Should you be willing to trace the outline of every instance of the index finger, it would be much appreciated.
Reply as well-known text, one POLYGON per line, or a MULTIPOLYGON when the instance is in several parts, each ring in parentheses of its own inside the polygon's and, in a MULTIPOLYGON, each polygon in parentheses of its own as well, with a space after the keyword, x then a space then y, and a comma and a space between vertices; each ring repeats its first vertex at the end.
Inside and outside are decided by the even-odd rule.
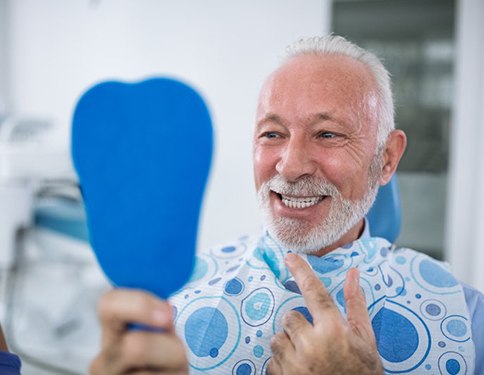
POLYGON ((321 320, 329 314, 342 318, 332 299, 323 285, 309 265, 300 257, 294 253, 290 253, 285 256, 286 265, 293 276, 303 296, 307 306, 313 318, 315 323, 321 320))
POLYGON ((129 323, 136 323, 162 329, 169 331, 173 331, 172 310, 168 302, 164 301, 149 293, 140 290, 116 289, 105 294, 100 301, 99 306, 99 315, 103 331, 103 344, 118 340, 121 335, 126 332, 129 323))

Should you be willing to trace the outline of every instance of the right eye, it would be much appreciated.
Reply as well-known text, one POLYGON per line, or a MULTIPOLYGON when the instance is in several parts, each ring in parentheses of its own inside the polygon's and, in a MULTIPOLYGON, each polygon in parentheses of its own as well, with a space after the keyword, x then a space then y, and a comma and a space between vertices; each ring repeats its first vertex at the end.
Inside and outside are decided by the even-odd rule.
POLYGON ((262 138, 273 139, 278 138, 281 136, 276 132, 266 132, 262 134, 261 137, 262 138))

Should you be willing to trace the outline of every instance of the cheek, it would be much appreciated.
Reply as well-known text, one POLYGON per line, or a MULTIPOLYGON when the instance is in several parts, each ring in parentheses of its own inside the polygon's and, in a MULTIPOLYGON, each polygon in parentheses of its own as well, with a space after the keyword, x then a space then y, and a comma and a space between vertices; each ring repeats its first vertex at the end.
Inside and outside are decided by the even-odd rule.
POLYGON ((256 190, 261 186, 261 184, 269 180, 276 172, 275 166, 277 162, 277 158, 274 152, 266 149, 261 149, 256 147, 254 150, 253 157, 254 175, 256 190))
POLYGON ((342 184, 341 192, 344 198, 354 201, 362 199, 368 191, 369 171, 368 167, 364 168, 354 169, 350 170, 343 181, 342 184))
POLYGON ((349 155, 341 155, 341 153, 329 154, 331 153, 326 153, 325 157, 319 160, 319 168, 323 178, 327 179, 331 183, 337 188, 345 199, 354 200, 358 200, 362 198, 367 191, 368 179, 368 172, 369 166, 363 165, 354 161, 349 155))

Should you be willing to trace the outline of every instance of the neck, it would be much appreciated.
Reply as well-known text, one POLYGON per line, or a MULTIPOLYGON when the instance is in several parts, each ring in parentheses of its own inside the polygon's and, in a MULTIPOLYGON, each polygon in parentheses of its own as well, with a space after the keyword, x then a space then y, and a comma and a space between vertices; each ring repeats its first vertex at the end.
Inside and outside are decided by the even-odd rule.
POLYGON ((336 249, 341 247, 356 240, 360 237, 363 232, 364 228, 364 219, 362 219, 351 229, 342 237, 338 241, 331 245, 323 248, 311 254, 312 255, 320 257, 325 255, 336 249))

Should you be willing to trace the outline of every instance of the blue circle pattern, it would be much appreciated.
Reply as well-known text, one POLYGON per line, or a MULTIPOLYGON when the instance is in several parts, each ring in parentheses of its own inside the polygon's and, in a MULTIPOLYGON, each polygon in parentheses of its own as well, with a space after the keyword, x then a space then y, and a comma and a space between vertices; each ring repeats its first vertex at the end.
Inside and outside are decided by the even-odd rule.
POLYGON ((271 318, 274 309, 275 301, 273 293, 267 288, 258 288, 253 291, 246 297, 242 300, 241 309, 241 316, 244 322, 250 326, 255 327, 260 326, 267 322, 271 318))
POLYGON ((213 358, 217 357, 220 349, 227 339, 228 333, 228 323, 222 312, 216 308, 208 307, 202 307, 190 315, 185 324, 185 332, 194 332, 198 330, 213 332, 213 334, 201 336, 195 335, 185 335, 186 343, 194 354, 199 357, 206 357, 210 355, 213 358))
POLYGON ((260 358, 264 354, 264 350, 262 346, 260 345, 256 345, 253 350, 255 357, 260 358))
POLYGON ((457 337, 462 337, 467 333, 467 329, 464 323, 458 320, 452 320, 448 322, 447 327, 448 332, 457 337))
POLYGON ((441 313, 441 309, 438 305, 434 304, 430 304, 426 306, 426 311, 429 315, 433 316, 437 316, 441 313))
POLYGON ((382 357, 388 361, 393 362, 401 362, 408 359, 416 352, 418 345, 418 333, 413 324, 406 317, 386 308, 381 308, 372 321, 373 330, 377 339, 377 346, 382 357), (396 336, 400 339, 395 340, 396 336))
MULTIPOLYGON (((333 289, 329 290, 341 312, 345 315, 346 303, 343 290, 346 269, 357 266, 361 271, 361 286, 366 298, 379 353, 382 358, 386 373, 406 373, 421 369, 439 369, 441 373, 458 375, 472 369, 469 345, 471 345, 469 323, 462 293, 455 278, 439 263, 410 250, 390 250, 384 240, 357 241, 324 257, 305 256, 308 262, 327 287, 334 285, 333 289)), ((300 290, 285 268, 283 258, 286 252, 265 237, 257 246, 239 244, 211 250, 211 254, 216 258, 219 271, 216 275, 211 273, 212 265, 202 258, 198 261, 192 280, 197 280, 207 286, 197 285, 197 290, 206 295, 215 295, 220 292, 226 297, 200 297, 213 298, 219 302, 204 305, 200 300, 196 308, 187 309, 194 294, 178 295, 177 329, 185 327, 185 340, 195 358, 190 358, 192 369, 204 372, 218 367, 224 373, 226 367, 233 374, 263 374, 270 357, 269 341, 274 334, 282 331, 282 318, 288 310, 298 311, 313 325, 313 319, 303 300, 300 290), (220 304, 226 298, 233 302, 231 309, 223 308, 220 304), (239 323, 238 331, 233 329, 234 321, 239 323), (239 346, 240 336, 245 338, 239 346), (236 344, 230 344, 235 336, 236 344)))
POLYGON ((190 280, 190 282, 194 282, 199 280, 205 276, 207 274, 208 270, 208 265, 207 261, 199 257, 196 257, 195 262, 195 267, 194 271, 190 280))
POLYGON ((238 278, 234 278, 226 282, 224 289, 224 292, 228 295, 234 295, 232 296, 240 295, 243 291, 245 287, 244 283, 238 278))
POLYGON ((190 288, 203 283, 213 277, 217 273, 218 269, 217 261, 212 256, 205 254, 195 256, 195 261, 194 270, 190 279, 185 288, 190 288))
POLYGON ((448 374, 454 375, 458 374, 460 370, 460 365, 458 361, 454 359, 450 359, 446 361, 446 370, 450 373, 448 374))
POLYGON ((239 375, 248 375, 252 374, 252 370, 250 365, 246 363, 242 363, 236 370, 236 374, 239 375))
POLYGON ((232 373, 234 375, 252 375, 256 373, 256 366, 251 360, 245 359, 238 362, 233 366, 232 373))
POLYGON ((443 288, 453 287, 458 284, 456 280, 449 272, 445 270, 440 266, 433 262, 429 260, 423 260, 419 266, 419 270, 421 275, 426 282, 436 287, 443 288))
POLYGON ((435 294, 441 295, 462 293, 462 288, 458 282, 448 270, 443 267, 440 263, 422 255, 416 255, 411 260, 410 271, 413 281, 426 291, 435 294))
POLYGON ((438 367, 441 374, 458 375, 467 374, 468 366, 464 358, 461 354, 452 351, 448 351, 441 356, 438 361, 438 367))
POLYGON ((445 318, 441 323, 440 327, 442 332, 445 337, 453 341, 458 342, 465 342, 470 340, 470 331, 467 327, 468 323, 468 319, 466 317, 458 315, 450 315, 445 318))

